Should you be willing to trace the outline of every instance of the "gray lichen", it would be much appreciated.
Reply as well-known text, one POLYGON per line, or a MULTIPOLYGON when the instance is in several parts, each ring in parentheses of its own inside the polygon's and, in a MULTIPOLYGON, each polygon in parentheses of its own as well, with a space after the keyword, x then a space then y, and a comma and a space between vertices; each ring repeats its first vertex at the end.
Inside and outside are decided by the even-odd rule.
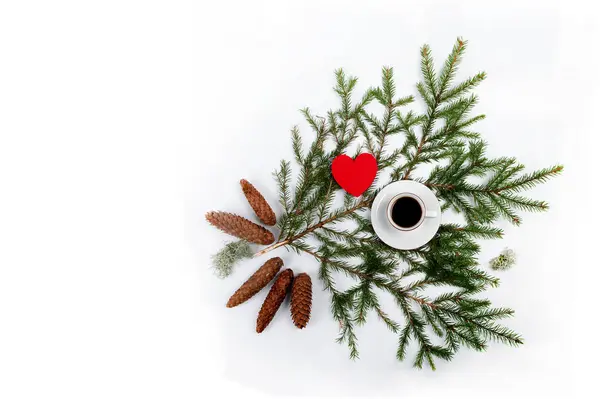
POLYGON ((217 277, 224 278, 228 276, 232 273, 234 265, 241 260, 247 258, 251 258, 254 254, 248 242, 241 240, 228 243, 218 252, 212 256, 212 266, 217 277))
POLYGON ((505 248, 500 254, 500 255, 490 260, 490 267, 494 270, 506 270, 512 267, 516 261, 516 256, 515 252, 511 249, 505 248))

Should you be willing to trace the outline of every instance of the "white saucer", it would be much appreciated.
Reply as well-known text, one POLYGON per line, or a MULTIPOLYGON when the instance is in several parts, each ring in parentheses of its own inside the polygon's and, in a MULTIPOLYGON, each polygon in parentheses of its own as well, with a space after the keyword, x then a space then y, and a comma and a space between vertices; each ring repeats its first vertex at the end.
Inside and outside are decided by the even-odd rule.
POLYGON ((371 219, 372 225, 378 237, 386 244, 397 249, 406 250, 418 248, 426 244, 434 237, 438 230, 441 223, 441 208, 438 200, 434 193, 427 187, 421 183, 409 180, 402 180, 388 185, 381 190, 375 198, 371 208, 371 219), (401 193, 410 193, 416 195, 423 201, 428 212, 433 212, 436 216, 424 218, 422 224, 413 230, 407 231, 402 231, 395 228, 389 221, 387 217, 387 210, 391 199, 401 193))

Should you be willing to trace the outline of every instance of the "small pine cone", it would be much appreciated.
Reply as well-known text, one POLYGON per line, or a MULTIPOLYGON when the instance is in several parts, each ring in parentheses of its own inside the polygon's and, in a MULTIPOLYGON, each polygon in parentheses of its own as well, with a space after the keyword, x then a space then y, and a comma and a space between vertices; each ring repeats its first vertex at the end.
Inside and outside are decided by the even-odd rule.
POLYGON ((274 317, 277 311, 287 295, 288 289, 292 282, 293 278, 293 272, 291 269, 287 269, 279 274, 263 303, 258 315, 256 329, 257 333, 260 333, 267 327, 274 317))
POLYGON ((305 273, 300 273, 294 280, 291 293, 291 313, 294 324, 301 329, 305 327, 310 319, 310 315, 312 302, 312 284, 310 276, 305 273))
POLYGON ((273 243, 275 239, 272 233, 263 227, 252 222, 240 216, 226 212, 213 212, 215 211, 206 213, 206 220, 216 227, 228 234, 253 243, 267 245, 273 243))
POLYGON ((278 257, 270 259, 257 270, 229 299, 226 306, 229 308, 234 307, 248 300, 263 288, 272 280, 283 265, 282 259, 278 257))
POLYGON ((269 226, 272 226, 276 224, 276 216, 274 212, 270 206, 262 195, 251 183, 244 179, 243 178, 240 182, 243 192, 246 198, 257 216, 261 222, 269 226))

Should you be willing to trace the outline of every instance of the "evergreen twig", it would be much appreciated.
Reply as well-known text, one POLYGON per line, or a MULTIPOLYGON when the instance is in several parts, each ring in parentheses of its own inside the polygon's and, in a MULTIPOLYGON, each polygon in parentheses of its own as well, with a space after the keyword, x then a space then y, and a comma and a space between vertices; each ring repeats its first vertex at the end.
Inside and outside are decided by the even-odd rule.
POLYGON ((280 236, 277 242, 254 254, 259 256, 281 247, 310 254, 319 262, 319 278, 331 296, 331 311, 340 328, 338 341, 347 343, 352 358, 358 357, 356 327, 366 322, 368 313, 373 312, 398 338, 397 359, 403 360, 411 343, 418 347, 413 366, 420 368, 425 364, 435 370, 436 359, 450 360, 462 345, 479 351, 485 350, 491 340, 515 346, 523 342, 521 336, 496 322, 513 314, 511 309, 493 307, 489 301, 475 297, 487 289, 498 285, 499 280, 483 271, 477 259, 480 249, 475 239, 501 239, 503 232, 493 224, 503 218, 519 225, 521 211, 546 211, 547 203, 522 196, 523 192, 561 173, 560 165, 523 174, 525 167, 512 157, 488 158, 485 153, 486 144, 471 127, 485 116, 470 114, 479 99, 471 92, 487 77, 483 71, 455 85, 454 79, 468 43, 459 38, 438 73, 435 68, 430 48, 426 45, 421 48, 422 81, 415 88, 426 106, 425 114, 400 111, 414 100, 412 96, 398 97, 392 68, 382 68, 381 86, 369 89, 355 105, 351 99, 358 80, 337 69, 335 91, 340 99, 340 107, 320 118, 307 108, 301 111, 314 133, 314 139, 305 152, 299 127, 292 129, 293 153, 300 170, 293 190, 289 162, 283 160, 276 174, 284 213, 279 219, 280 236), (382 185, 376 184, 357 199, 345 194, 343 207, 334 208, 334 198, 340 188, 330 174, 330 162, 356 142, 360 152, 369 151, 377 159, 379 171, 390 170, 390 182, 412 178, 423 183, 436 192, 444 210, 453 210, 464 216, 465 224, 443 224, 435 238, 422 248, 410 251, 395 250, 380 242, 365 214, 382 185), (378 298, 380 292, 391 293, 404 317, 404 324, 394 320, 381 308, 378 298), (335 273, 342 273, 352 278, 355 285, 346 290, 337 289, 335 282, 335 273), (422 293, 433 286, 445 286, 454 291, 432 297, 422 293), (422 164, 435 164, 427 178, 412 177, 422 164), (402 134, 405 140, 401 147, 390 151, 388 137, 402 134), (365 109, 373 101, 383 108, 383 116, 379 117, 365 109), (342 220, 353 222, 354 228, 344 229, 333 227, 342 220), (317 247, 306 243, 309 238, 318 242, 317 247))

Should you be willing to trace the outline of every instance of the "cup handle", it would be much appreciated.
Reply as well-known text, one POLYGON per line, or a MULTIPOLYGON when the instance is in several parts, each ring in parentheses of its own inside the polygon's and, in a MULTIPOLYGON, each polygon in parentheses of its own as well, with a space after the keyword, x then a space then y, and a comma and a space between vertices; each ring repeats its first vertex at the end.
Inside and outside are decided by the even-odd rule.
POLYGON ((438 216, 437 212, 433 211, 427 210, 425 214, 425 217, 428 218, 434 218, 438 216))

